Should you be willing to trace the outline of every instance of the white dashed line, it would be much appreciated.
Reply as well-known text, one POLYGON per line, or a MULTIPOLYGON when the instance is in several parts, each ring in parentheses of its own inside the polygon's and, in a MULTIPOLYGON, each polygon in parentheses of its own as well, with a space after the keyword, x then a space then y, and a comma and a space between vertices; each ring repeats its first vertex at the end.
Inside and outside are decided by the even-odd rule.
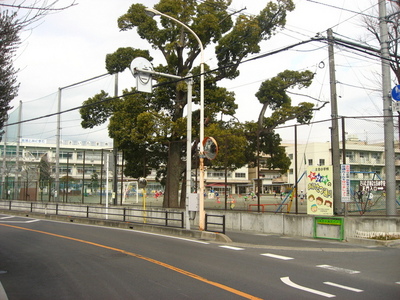
POLYGON ((363 290, 358 289, 342 285, 330 282, 324 282, 324 284, 336 287, 347 290, 355 292, 363 292, 363 290))
POLYGON ((353 270, 337 267, 336 267, 329 265, 317 265, 316 267, 327 269, 339 272, 350 274, 357 274, 361 272, 359 271, 353 270))
POLYGON ((291 260, 295 258, 285 256, 277 255, 269 253, 265 253, 260 255, 265 256, 278 259, 285 260, 291 260))
POLYGON ((240 250, 244 250, 244 248, 235 247, 231 246, 219 246, 219 247, 227 249, 239 251, 240 250))
POLYGON ((24 224, 36 222, 41 221, 38 219, 32 219, 34 220, 22 221, 6 221, 0 220, 0 223, 11 223, 24 224))

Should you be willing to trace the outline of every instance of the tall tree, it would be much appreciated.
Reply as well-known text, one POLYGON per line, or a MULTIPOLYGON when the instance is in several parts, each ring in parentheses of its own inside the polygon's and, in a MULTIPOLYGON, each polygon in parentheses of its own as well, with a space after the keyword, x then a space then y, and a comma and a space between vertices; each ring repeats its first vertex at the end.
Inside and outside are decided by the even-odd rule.
MULTIPOLYGON (((400 0, 392 0, 390 1, 385 1, 387 4, 387 15, 390 16, 387 23, 388 24, 389 46, 389 51, 391 58, 390 62, 390 66, 392 70, 396 77, 397 84, 400 84, 400 50, 399 46, 400 32, 400 0)), ((380 36, 379 19, 379 13, 377 7, 370 15, 364 14, 362 18, 363 25, 367 30, 374 38, 380 44, 381 40, 380 36)), ((377 2, 376 0, 373 2, 377 2)))
MULTIPOLYGON (((277 30, 285 25, 287 12, 294 10, 293 0, 277 0, 268 4, 257 16, 239 15, 234 23, 228 10, 231 0, 207 0, 203 1, 187 0, 161 0, 153 7, 159 11, 177 19, 186 24, 198 35, 205 48, 214 47, 219 67, 217 71, 207 73, 205 77, 205 107, 206 125, 213 122, 218 114, 232 116, 237 108, 233 93, 216 85, 220 80, 236 78, 239 74, 238 67, 244 58, 260 51, 260 42, 269 39, 277 30)), ((114 139, 119 149, 123 150, 129 165, 145 171, 148 166, 158 163, 157 169, 165 174, 166 188, 164 198, 164 207, 179 207, 179 183, 186 166, 181 157, 185 157, 185 123, 184 111, 186 104, 186 85, 182 82, 169 83, 167 79, 160 77, 158 79, 159 86, 150 97, 126 92, 124 100, 111 115, 109 133, 114 139)), ((196 60, 200 54, 200 47, 194 36, 177 23, 167 18, 161 17, 161 24, 146 14, 143 4, 133 4, 126 13, 118 19, 118 26, 122 31, 136 29, 139 36, 162 54, 166 64, 155 67, 156 71, 184 77, 190 72, 195 75, 194 102, 199 103, 199 67, 195 66, 196 60)), ((129 66, 129 59, 110 59, 118 56, 118 51, 111 55, 107 69, 110 73, 121 71, 129 66), (112 66, 118 62, 118 66, 112 66)), ((95 112, 86 111, 81 117, 85 120, 92 120, 94 125, 99 123, 95 112)), ((122 52, 135 58, 138 49, 122 52)), ((194 124, 199 124, 199 111, 193 113, 194 124)), ((198 135, 199 129, 197 125, 193 129, 193 137, 198 135)), ((138 173, 129 168, 127 176, 138 173)))
MULTIPOLYGON (((281 137, 274 131, 278 126, 295 119, 299 124, 305 124, 311 120, 314 108, 314 104, 307 102, 300 103, 296 106, 292 106, 292 101, 287 92, 288 89, 297 87, 299 89, 308 87, 311 85, 314 74, 310 71, 297 72, 297 71, 285 70, 274 77, 262 83, 259 90, 255 95, 263 106, 260 112, 258 122, 250 122, 246 123, 248 138, 252 143, 253 152, 258 154, 262 153, 267 154, 266 166, 270 169, 276 169, 283 173, 287 172, 290 165, 290 160, 287 156, 284 148, 281 144, 281 137), (269 116, 265 116, 267 111, 270 112, 269 116)), ((254 165, 257 163, 257 157, 253 157, 252 161, 254 165)), ((317 109, 321 109, 326 103, 325 104, 317 109)))

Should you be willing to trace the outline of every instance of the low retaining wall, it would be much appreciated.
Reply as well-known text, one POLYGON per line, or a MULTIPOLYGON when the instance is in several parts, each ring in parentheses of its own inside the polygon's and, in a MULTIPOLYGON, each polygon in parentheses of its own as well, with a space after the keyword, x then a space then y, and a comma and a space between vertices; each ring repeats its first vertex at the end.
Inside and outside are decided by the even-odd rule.
MULTIPOLYGON (((276 214, 250 212, 222 211, 213 211, 207 210, 207 214, 219 215, 225 215, 226 225, 226 230, 243 231, 250 231, 268 234, 274 234, 295 236, 310 237, 314 237, 314 216, 308 215, 295 215, 282 213, 276 214)), ((348 216, 343 218, 344 238, 355 238, 359 237, 357 231, 370 232, 375 232, 396 233, 400 234, 400 217, 383 217, 348 216)), ((338 226, 320 226, 318 236, 325 237, 335 236, 338 234, 337 229, 338 226)), ((196 219, 193 224, 197 224, 196 219)))
MULTIPOLYGON (((337 226, 321 225, 316 225, 314 221, 315 217, 310 215, 297 215, 281 213, 274 214, 253 212, 235 211, 207 210, 206 213, 212 215, 225 215, 225 230, 238 231, 248 231, 260 233, 307 237, 313 237, 315 233, 314 227, 318 226, 317 236, 323 238, 338 238, 340 233, 337 226)), ((400 216, 392 217, 380 217, 352 216, 342 217, 338 216, 342 219, 344 239, 351 238, 359 238, 359 232, 363 232, 365 236, 370 232, 386 233, 391 235, 400 234, 400 216)), ((32 204, 36 209, 41 208, 43 213, 51 215, 54 214, 54 204, 46 203, 33 203, 21 201, 12 201, 20 211, 30 211, 32 204)), ((195 218, 190 221, 193 229, 198 225, 198 214, 191 213, 191 217, 195 218)), ((11 201, 0 200, 0 210, 7 212, 7 204, 11 201)), ((157 209, 153 207, 152 212, 147 215, 149 217, 166 210, 162 208, 157 209)), ((85 217, 87 205, 82 205, 81 210, 78 214, 78 217, 85 217)), ((95 216, 100 218, 104 217, 106 207, 99 207, 98 215, 95 216)), ((60 205, 63 210, 68 210, 69 204, 60 205)), ((169 209, 170 212, 182 212, 182 209, 169 209)), ((112 213, 112 206, 107 211, 112 213)), ((75 210, 77 210, 77 205, 73 205, 75 210)))

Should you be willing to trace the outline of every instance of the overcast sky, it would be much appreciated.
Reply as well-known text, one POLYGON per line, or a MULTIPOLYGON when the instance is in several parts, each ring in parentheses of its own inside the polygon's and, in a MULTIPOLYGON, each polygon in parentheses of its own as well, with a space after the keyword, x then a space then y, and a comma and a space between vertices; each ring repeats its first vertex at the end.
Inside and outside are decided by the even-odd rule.
MULTIPOLYGON (((164 64, 163 58, 144 41, 140 39, 135 30, 120 32, 117 25, 117 19, 126 12, 132 3, 143 3, 150 7, 159 1, 151 0, 143 1, 121 0, 77 0, 78 5, 63 11, 47 16, 32 29, 22 34, 22 43, 15 60, 15 66, 19 69, 18 78, 21 84, 18 97, 12 103, 16 108, 22 100, 23 119, 54 113, 57 108, 58 89, 62 88, 62 110, 81 105, 83 101, 97 93, 102 89, 113 95, 114 77, 110 76, 82 85, 68 89, 64 87, 105 73, 105 56, 121 47, 148 48, 155 59, 154 65, 164 64)), ((241 73, 239 77, 232 81, 224 80, 223 85, 235 93, 239 107, 236 117, 241 121, 257 120, 261 107, 255 95, 262 81, 269 79, 285 69, 301 71, 307 69, 317 73, 311 88, 296 91, 311 97, 292 95, 294 104, 307 100, 321 106, 315 99, 328 102, 330 98, 329 81, 328 50, 326 43, 314 42, 293 49, 242 64, 239 69, 241 73)), ((288 14, 286 29, 278 32, 271 40, 263 42, 261 46, 261 53, 268 53, 305 40, 320 34, 326 36, 326 30, 331 27, 339 38, 355 41, 368 38, 361 24, 361 13, 370 13, 371 6, 377 8, 378 0, 339 0, 335 1, 313 0, 295 0, 296 10, 288 14)), ((382 103, 381 94, 373 90, 379 89, 380 79, 380 61, 343 48, 336 48, 335 52, 339 116, 382 115, 382 103)), ((80 126, 79 113, 62 114, 62 140, 109 141, 106 127, 84 130, 80 126)), ((28 138, 54 139, 56 125, 54 117, 23 125, 22 136, 28 138)), ((231 12, 246 8, 242 13, 256 14, 269 2, 264 0, 233 0, 231 12)), ((119 77, 119 92, 134 85, 134 79, 128 70, 119 77)), ((321 120, 330 118, 329 104, 315 114, 315 120, 321 120)), ((216 66, 216 61, 211 50, 206 50, 205 61, 212 67, 216 66)), ((68 5, 70 0, 60 0, 60 5, 68 5)))

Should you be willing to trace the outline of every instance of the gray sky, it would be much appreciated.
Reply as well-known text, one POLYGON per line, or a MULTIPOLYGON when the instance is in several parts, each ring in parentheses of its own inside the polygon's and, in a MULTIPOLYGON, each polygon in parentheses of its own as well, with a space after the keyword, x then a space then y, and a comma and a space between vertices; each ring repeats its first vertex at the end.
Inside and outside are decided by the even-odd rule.
MULTIPOLYGON (((135 30, 120 32, 117 25, 117 18, 124 14, 133 3, 144 3, 151 7, 159 1, 151 0, 143 1, 121 0, 78 0, 79 4, 67 10, 46 16, 36 27, 23 33, 21 46, 15 61, 16 67, 20 69, 18 77, 21 84, 18 98, 12 103, 16 108, 22 100, 23 119, 52 113, 56 111, 58 89, 105 73, 105 55, 113 52, 120 47, 148 48, 155 59, 154 65, 164 64, 163 58, 144 41, 140 39, 135 30)), ((329 80, 328 49, 326 43, 314 42, 284 52, 242 64, 239 69, 241 73, 239 77, 232 81, 224 80, 222 84, 235 93, 239 107, 236 117, 241 121, 257 120, 261 106, 254 95, 263 81, 286 69, 301 71, 307 69, 317 73, 311 88, 292 92, 301 93, 325 102, 330 100, 329 80)), ((349 0, 327 1, 294 0, 296 7, 295 11, 288 14, 286 29, 278 32, 271 40, 263 42, 261 46, 261 53, 268 53, 305 40, 320 34, 326 36, 326 31, 329 27, 343 39, 356 41, 367 38, 365 31, 362 27, 360 11, 370 13, 368 9, 373 6, 377 9, 378 0, 349 0)), ((378 60, 344 48, 337 48, 335 52, 339 115, 347 116, 372 115, 382 115, 381 93, 373 91, 380 88, 380 64, 378 60)), ((86 99, 93 96, 102 89, 113 95, 114 78, 109 75, 100 80, 68 89, 62 89, 62 110, 78 106, 86 99)), ((62 115, 62 140, 109 141, 106 127, 84 130, 80 127, 79 113, 75 112, 62 115)), ((53 140, 56 126, 55 118, 48 118, 23 125, 23 137, 32 137, 53 140)), ((269 2, 264 0, 234 0, 231 7, 232 12, 245 8, 244 14, 256 14, 269 2)), ((134 85, 134 79, 128 70, 120 75, 119 92, 134 85)), ((326 106, 315 114, 315 120, 321 120, 330 118, 330 105, 326 106)), ((206 49, 205 62, 212 67, 217 66, 212 49, 206 49)), ((310 101, 320 106, 319 102, 306 97, 293 95, 293 102, 310 101)), ((60 4, 67 5, 71 1, 61 0, 60 4)))

